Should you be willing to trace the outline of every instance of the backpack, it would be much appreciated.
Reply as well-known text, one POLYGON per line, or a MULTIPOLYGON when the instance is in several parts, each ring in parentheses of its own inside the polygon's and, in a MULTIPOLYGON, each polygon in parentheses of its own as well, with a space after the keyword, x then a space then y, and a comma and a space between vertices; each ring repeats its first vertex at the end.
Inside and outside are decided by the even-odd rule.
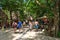
POLYGON ((22 27, 22 23, 23 22, 19 21, 17 27, 18 28, 22 27))

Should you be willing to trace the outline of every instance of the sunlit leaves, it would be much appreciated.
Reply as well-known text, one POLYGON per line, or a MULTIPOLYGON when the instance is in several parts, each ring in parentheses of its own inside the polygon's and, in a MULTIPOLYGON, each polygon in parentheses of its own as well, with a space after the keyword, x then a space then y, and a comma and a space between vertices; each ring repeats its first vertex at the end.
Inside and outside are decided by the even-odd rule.
MULTIPOLYGON (((53 16, 53 11, 52 11, 54 7, 55 3, 55 1, 53 0, 36 0, 33 2, 34 1, 30 1, 26 8, 28 12, 29 11, 31 14, 29 15, 32 15, 37 14, 35 16, 41 17, 42 16, 46 13, 47 14, 51 17, 53 16)), ((27 0, 27 2, 28 2, 28 1, 27 0)))

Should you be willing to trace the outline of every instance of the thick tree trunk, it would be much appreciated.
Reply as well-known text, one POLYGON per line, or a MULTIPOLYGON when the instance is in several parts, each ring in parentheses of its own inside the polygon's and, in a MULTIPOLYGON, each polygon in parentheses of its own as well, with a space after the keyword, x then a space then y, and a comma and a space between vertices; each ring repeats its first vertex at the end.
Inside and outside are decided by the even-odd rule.
POLYGON ((49 29, 48 27, 49 36, 52 36, 53 38, 53 32, 52 28, 54 23, 54 18, 50 18, 49 21, 49 25, 48 23, 49 29))
POLYGON ((58 10, 58 0, 56 0, 56 4, 54 8, 54 26, 53 26, 55 29, 54 35, 56 38, 58 31, 58 24, 59 18, 59 14, 57 10, 58 10))
MULTIPOLYGON (((59 29, 60 27, 60 0, 59 1, 59 5, 58 3, 59 9, 59 29)), ((59 31, 60 33, 60 28, 59 31)))

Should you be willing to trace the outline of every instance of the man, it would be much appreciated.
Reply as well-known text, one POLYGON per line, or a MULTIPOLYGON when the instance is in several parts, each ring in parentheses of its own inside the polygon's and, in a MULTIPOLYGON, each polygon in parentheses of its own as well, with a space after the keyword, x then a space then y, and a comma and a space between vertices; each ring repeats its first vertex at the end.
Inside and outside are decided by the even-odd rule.
POLYGON ((39 23, 36 19, 34 27, 36 30, 37 31, 38 31, 39 25, 39 23))
POLYGON ((20 33, 20 29, 22 28, 22 22, 20 21, 18 21, 17 26, 17 30, 18 28, 20 33))

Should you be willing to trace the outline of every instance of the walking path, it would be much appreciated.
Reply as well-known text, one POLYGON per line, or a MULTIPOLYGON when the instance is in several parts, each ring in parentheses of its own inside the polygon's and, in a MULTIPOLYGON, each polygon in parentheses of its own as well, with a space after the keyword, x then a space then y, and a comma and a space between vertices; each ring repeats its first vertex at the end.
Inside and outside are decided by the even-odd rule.
MULTIPOLYGON (((43 35, 45 33, 41 31, 36 32, 32 31, 29 31, 28 27, 27 29, 26 27, 23 33, 14 33, 12 29, 11 30, 7 30, 3 32, 4 31, 0 31, 0 40, 60 40, 59 38, 55 38, 43 35)), ((18 31, 18 30, 17 29, 17 31, 18 31)))

